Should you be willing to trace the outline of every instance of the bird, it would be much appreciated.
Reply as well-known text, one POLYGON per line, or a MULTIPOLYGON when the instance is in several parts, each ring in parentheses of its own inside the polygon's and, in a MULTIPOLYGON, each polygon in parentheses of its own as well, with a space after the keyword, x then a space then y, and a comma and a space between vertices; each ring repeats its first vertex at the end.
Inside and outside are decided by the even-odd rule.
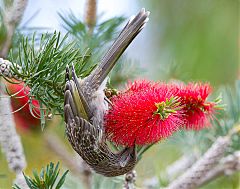
POLYGON ((105 136, 104 123, 104 115, 108 109, 108 101, 105 95, 104 90, 106 86, 108 75, 120 57, 128 46, 144 27, 148 20, 150 12, 142 8, 136 16, 131 17, 114 42, 101 60, 97 67, 85 78, 78 78, 75 71, 74 65, 66 67, 66 81, 64 95, 64 117, 66 128, 66 135, 72 147, 91 168, 97 173, 109 177, 119 176, 129 172, 134 168, 137 162, 137 153, 136 146, 126 147, 116 152, 109 147, 105 136))

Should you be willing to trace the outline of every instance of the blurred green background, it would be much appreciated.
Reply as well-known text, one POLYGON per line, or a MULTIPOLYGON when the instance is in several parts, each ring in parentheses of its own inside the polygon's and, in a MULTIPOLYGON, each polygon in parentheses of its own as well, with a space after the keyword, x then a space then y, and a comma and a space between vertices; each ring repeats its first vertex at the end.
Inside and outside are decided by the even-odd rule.
POLYGON ((151 75, 157 79, 162 77, 158 74, 159 68, 165 70, 164 65, 174 62, 179 67, 175 77, 186 80, 198 80, 209 81, 214 85, 219 85, 233 83, 237 76, 239 64, 239 47, 240 43, 239 34, 239 0, 205 0, 201 1, 195 0, 161 0, 159 1, 141 1, 141 6, 144 6, 151 11, 151 19, 148 28, 150 33, 151 55, 152 59, 151 63, 155 63, 151 67, 151 75))
MULTIPOLYGON (((142 70, 137 77, 146 77, 150 79, 159 80, 178 79, 186 81, 199 80, 204 81, 208 81, 216 88, 222 85, 233 85, 240 73, 239 48, 240 44, 239 31, 239 0, 160 0, 158 1, 154 0, 142 1, 131 1, 133 7, 129 14, 135 14, 140 7, 144 7, 151 12, 150 20, 143 35, 138 40, 138 46, 131 47, 127 55, 135 54, 134 58, 141 63, 142 70)), ((44 134, 51 132, 56 133, 68 147, 69 144, 64 136, 64 126, 58 118, 48 124, 47 128, 43 133, 39 130, 25 132, 18 130, 21 135, 27 159, 28 165, 26 173, 30 174, 33 168, 39 169, 51 161, 56 162, 60 159, 48 146, 44 138, 44 134)), ((141 186, 142 180, 155 175, 159 176, 161 171, 181 155, 180 150, 172 144, 161 142, 146 153, 137 167, 138 177, 138 185, 141 186)), ((213 182, 202 188, 207 189, 236 189, 240 188, 239 181, 239 173, 229 177, 221 177, 213 182)), ((6 189, 11 188, 11 183, 14 175, 8 170, 4 155, 0 153, 0 189, 6 189)), ((84 4, 84 1, 79 0, 79 4, 84 4)), ((103 0, 98 0, 99 4, 103 3, 103 0)), ((64 1, 68 4, 72 1, 64 1)))

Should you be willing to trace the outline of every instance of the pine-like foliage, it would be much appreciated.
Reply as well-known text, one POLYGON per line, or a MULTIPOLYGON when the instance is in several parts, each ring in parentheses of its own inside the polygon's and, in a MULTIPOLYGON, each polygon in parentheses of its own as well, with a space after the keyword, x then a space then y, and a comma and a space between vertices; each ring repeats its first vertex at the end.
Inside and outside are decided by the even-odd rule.
MULTIPOLYGON (((240 80, 236 80, 235 85, 235 87, 233 87, 227 86, 222 89, 223 102, 226 106, 224 115, 219 115, 218 120, 220 121, 215 121, 214 125, 215 125, 213 130, 212 131, 213 135, 218 136, 222 136, 227 135, 230 131, 231 133, 232 129, 240 124, 240 80)), ((240 150, 240 134, 235 134, 232 138, 231 149, 230 147, 229 151, 232 152, 236 150, 240 150)))
MULTIPOLYGON (((65 17, 61 15, 60 16, 64 22, 64 28, 68 31, 68 35, 61 37, 60 33, 55 32, 52 34, 47 33, 40 35, 35 33, 32 37, 29 33, 27 37, 25 37, 21 34, 21 30, 18 31, 15 36, 13 42, 15 45, 9 55, 9 60, 14 63, 12 67, 13 74, 20 78, 20 82, 22 82, 31 89, 28 95, 30 98, 29 104, 32 114, 36 115, 38 111, 41 114, 36 116, 41 119, 42 126, 45 126, 45 120, 56 114, 63 115, 63 100, 65 80, 65 71, 66 65, 74 65, 76 69, 76 73, 78 77, 83 78, 88 75, 100 60, 100 56, 108 45, 107 44, 112 41, 117 33, 118 26, 124 21, 123 17, 112 18, 108 20, 96 25, 91 33, 89 32, 86 24, 72 14, 69 14, 69 16, 65 17), (33 98, 39 101, 40 106, 40 110, 35 110, 39 108, 32 105, 31 101, 33 98)), ((132 74, 123 75, 120 78, 119 73, 115 78, 113 73, 113 81, 117 81, 119 83, 126 80, 127 76, 132 74)), ((120 64, 114 72, 118 73, 125 68, 120 64)), ((8 82, 19 83, 15 81, 5 78, 8 82)))
MULTIPOLYGON (((53 35, 47 34, 42 34, 40 41, 35 39, 34 35, 30 41, 27 37, 22 39, 19 46, 17 59, 13 57, 15 56, 10 52, 10 61, 15 63, 12 67, 13 73, 19 78, 20 82, 22 82, 31 89, 28 95, 30 98, 30 108, 33 112, 35 108, 31 103, 31 98, 39 99, 40 107, 40 113, 39 117, 42 121, 44 123, 45 118, 56 113, 63 115, 63 104, 65 80, 65 69, 67 65, 73 64, 76 68, 76 72, 79 77, 84 77, 88 75, 94 67, 94 65, 87 64, 87 61, 90 55, 89 51, 87 49, 83 55, 80 51, 76 46, 76 43, 67 41, 67 34, 61 39, 60 33, 55 32, 53 35), (17 69, 19 65, 21 69, 17 69)), ((4 78, 10 82, 14 82, 6 78, 4 78)))
MULTIPOLYGON (((46 167, 41 169, 40 173, 38 175, 37 171, 33 171, 33 177, 26 176, 24 173, 24 176, 27 184, 30 189, 59 189, 63 186, 68 170, 63 173, 62 176, 59 176, 60 173, 59 164, 58 162, 55 166, 51 161, 51 163, 46 166, 46 167)), ((16 185, 12 187, 14 188, 12 189, 23 189, 16 185)))
POLYGON ((125 19, 122 17, 115 17, 107 20, 100 23, 97 23, 92 32, 89 31, 87 25, 73 14, 74 13, 69 13, 67 16, 62 14, 59 14, 63 22, 63 26, 65 30, 71 34, 73 38, 78 41, 77 42, 78 46, 82 49, 90 48, 94 55, 95 57, 97 52, 102 52, 104 47, 106 48, 106 44, 110 43, 114 38, 117 33, 116 30, 117 32, 118 27, 122 24, 125 19))

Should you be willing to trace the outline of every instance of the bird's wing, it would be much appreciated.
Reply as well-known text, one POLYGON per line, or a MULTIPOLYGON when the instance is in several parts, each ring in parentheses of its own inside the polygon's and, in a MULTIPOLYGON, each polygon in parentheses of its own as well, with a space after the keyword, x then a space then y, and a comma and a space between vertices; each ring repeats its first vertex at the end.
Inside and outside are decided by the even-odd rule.
POLYGON ((90 83, 93 89, 97 90, 113 67, 119 58, 132 41, 144 27, 147 21, 148 21, 148 17, 150 13, 144 9, 142 9, 136 16, 131 19, 130 19, 117 38, 105 55, 102 59, 100 63, 96 68, 85 80, 86 82, 90 83))
POLYGON ((80 144, 83 145, 84 141, 90 143, 85 146, 89 146, 96 147, 95 145, 96 145, 99 139, 102 135, 102 131, 96 127, 93 126, 90 122, 86 120, 82 114, 82 111, 80 114, 78 104, 74 102, 78 99, 74 96, 75 94, 73 87, 74 87, 72 81, 68 81, 66 85, 66 88, 64 96, 65 97, 64 104, 64 115, 66 126, 66 132, 69 139, 73 147, 75 145, 74 149, 77 148, 82 147, 83 149, 85 145, 81 147, 80 144))
POLYGON ((74 66, 72 64, 72 72, 71 70, 72 79, 70 79, 70 71, 68 65, 66 68, 66 77, 65 94, 65 98, 64 96, 65 101, 64 104, 65 104, 69 103, 73 109, 75 113, 79 113, 79 117, 83 118, 89 121, 93 115, 90 108, 88 103, 84 96, 84 95, 75 72, 74 66))

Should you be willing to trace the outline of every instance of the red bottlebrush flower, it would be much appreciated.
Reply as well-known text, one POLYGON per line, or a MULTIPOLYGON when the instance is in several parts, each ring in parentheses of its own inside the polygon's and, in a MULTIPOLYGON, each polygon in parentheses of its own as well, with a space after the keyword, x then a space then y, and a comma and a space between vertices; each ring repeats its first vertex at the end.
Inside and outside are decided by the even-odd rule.
POLYGON ((136 81, 128 85, 126 91, 117 96, 115 96, 111 99, 113 104, 113 105, 108 112, 105 117, 105 126, 107 135, 110 140, 118 144, 129 146, 133 146, 134 144, 141 145, 149 144, 154 143, 164 138, 168 137, 175 131, 183 124, 182 116, 182 112, 178 100, 174 95, 166 84, 161 83, 157 84, 152 82, 146 81, 136 81))
POLYGON ((183 109, 186 121, 185 126, 186 129, 190 129, 197 130, 205 128, 210 126, 211 124, 210 122, 213 117, 215 111, 215 107, 213 106, 217 105, 213 102, 207 102, 207 97, 211 94, 212 90, 211 86, 207 83, 206 84, 198 83, 189 83, 188 85, 184 86, 180 86, 179 90, 178 95, 181 99, 181 103, 184 107, 183 109))
POLYGON ((38 101, 33 99, 31 103, 33 105, 32 112, 35 116, 36 116, 35 118, 30 112, 29 99, 28 95, 31 88, 24 86, 24 83, 18 84, 7 83, 7 89, 10 94, 14 96, 12 97, 11 98, 11 104, 13 112, 15 112, 13 115, 18 127, 22 129, 27 130, 31 128, 33 128, 40 125, 40 120, 36 118, 36 117, 39 117, 40 113, 39 109, 39 105, 38 101))
POLYGON ((157 87, 157 83, 154 83, 150 81, 144 80, 137 80, 133 82, 130 82, 128 83, 126 92, 138 92, 148 89, 152 87, 157 87))

